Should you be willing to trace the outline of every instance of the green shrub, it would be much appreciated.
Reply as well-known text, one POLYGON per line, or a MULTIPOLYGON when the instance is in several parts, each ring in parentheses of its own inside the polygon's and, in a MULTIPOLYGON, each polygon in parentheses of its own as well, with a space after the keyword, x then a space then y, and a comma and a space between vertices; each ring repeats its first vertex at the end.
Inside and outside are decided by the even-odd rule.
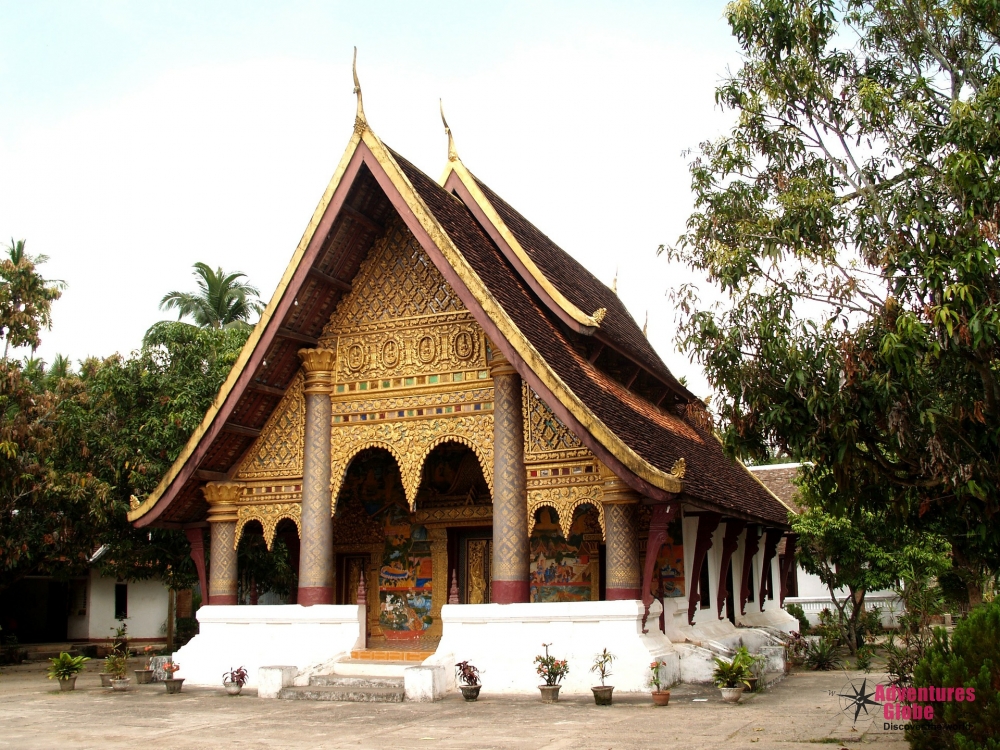
POLYGON ((1000 601, 972 609, 967 619, 957 625, 950 640, 942 627, 935 630, 934 639, 914 668, 913 681, 918 686, 974 688, 975 701, 935 703, 933 721, 911 721, 906 736, 913 750, 932 750, 952 748, 959 750, 1000 750, 1000 738, 996 729, 1000 726, 1000 693, 996 686, 1000 685, 1000 601), (958 725, 959 729, 929 731, 921 728, 930 725, 958 725))
POLYGON ((787 613, 791 615, 797 619, 799 623, 799 632, 804 635, 809 632, 811 625, 801 605, 794 603, 789 603, 784 606, 787 613))
POLYGON ((856 669, 861 670, 867 673, 871 670, 873 655, 874 657, 874 646, 867 644, 858 648, 856 656, 856 669))
POLYGON ((821 638, 808 644, 805 655, 805 664, 809 669, 816 670, 829 670, 838 669, 842 666, 839 657, 838 659, 836 645, 828 639, 821 638))

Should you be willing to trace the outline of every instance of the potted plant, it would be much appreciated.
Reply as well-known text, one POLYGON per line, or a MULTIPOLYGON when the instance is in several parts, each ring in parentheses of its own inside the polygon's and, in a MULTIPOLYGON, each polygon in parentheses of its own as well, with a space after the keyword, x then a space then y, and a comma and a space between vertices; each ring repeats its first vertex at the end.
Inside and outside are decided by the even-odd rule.
POLYGON ((545 656, 537 655, 534 660, 536 667, 536 672, 545 680, 545 684, 539 686, 543 702, 551 703, 557 702, 561 680, 568 674, 568 665, 566 660, 559 660, 549 654, 549 644, 542 644, 545 650, 545 656))
POLYGON ((61 692, 75 690, 75 682, 78 674, 84 669, 84 664, 90 659, 85 656, 72 656, 65 652, 61 652, 58 657, 48 659, 51 663, 48 669, 48 679, 58 679, 61 692))
POLYGON ((105 660, 106 668, 110 678, 111 686, 114 691, 122 692, 127 690, 130 682, 129 678, 126 677, 128 666, 129 653, 111 653, 105 660))
POLYGON ((649 681, 650 685, 653 689, 651 695, 653 702, 655 706, 665 706, 669 704, 671 692, 668 688, 664 689, 664 680, 660 669, 666 665, 665 661, 657 660, 650 664, 650 676, 649 681))
POLYGON ((163 665, 163 670, 169 675, 164 681, 167 694, 175 694, 180 692, 185 678, 175 678, 174 675, 180 668, 180 664, 170 661, 163 665))
POLYGON ((223 684, 228 694, 234 696, 239 695, 243 687, 248 681, 249 677, 245 668, 241 666, 240 668, 227 672, 223 674, 223 684))
POLYGON ((145 667, 142 669, 134 669, 137 684, 149 684, 152 682, 154 671, 151 664, 151 660, 155 653, 155 647, 148 645, 142 650, 146 657, 145 667))
POLYGON ((479 677, 479 670, 467 661, 463 661, 456 664, 456 673, 460 683, 459 686, 466 701, 473 702, 477 700, 481 687, 481 683, 479 677))
POLYGON ((741 645, 737 649, 733 657, 733 661, 740 661, 747 669, 747 675, 745 679, 746 686, 749 688, 750 692, 757 692, 758 686, 763 687, 762 683, 760 679, 765 661, 765 657, 751 654, 745 646, 741 645))
POLYGON ((735 658, 731 661, 726 661, 714 656, 716 666, 713 672, 713 681, 720 690, 723 700, 730 703, 738 703, 745 689, 748 685, 749 669, 742 659, 735 658))
POLYGON ((601 686, 593 686, 592 691, 594 695, 596 705, 611 705, 614 686, 605 686, 605 680, 612 675, 610 669, 615 657, 605 648, 602 652, 596 656, 592 665, 591 672, 595 672, 599 674, 601 682, 601 686))

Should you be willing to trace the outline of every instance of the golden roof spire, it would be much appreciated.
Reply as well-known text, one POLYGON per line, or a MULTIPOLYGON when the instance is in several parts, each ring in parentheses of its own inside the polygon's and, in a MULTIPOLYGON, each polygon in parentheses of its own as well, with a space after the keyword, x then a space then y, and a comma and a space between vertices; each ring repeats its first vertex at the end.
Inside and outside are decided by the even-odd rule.
POLYGON ((619 273, 618 267, 616 267, 615 275, 612 282, 611 289, 617 296, 618 273, 619 273))
POLYGON ((451 162, 460 161, 455 144, 452 132, 446 120, 443 108, 443 100, 439 98, 439 106, 442 122, 444 126, 446 134, 448 138, 448 160, 451 162))
POLYGON ((356 67, 357 55, 357 49, 355 45, 352 67, 354 86, 353 92, 357 97, 357 109, 355 125, 355 131, 361 133, 367 128, 367 122, 363 107, 362 93, 356 67))
POLYGON ((644 337, 648 337, 648 309, 646 312, 644 325, 642 330, 644 337))

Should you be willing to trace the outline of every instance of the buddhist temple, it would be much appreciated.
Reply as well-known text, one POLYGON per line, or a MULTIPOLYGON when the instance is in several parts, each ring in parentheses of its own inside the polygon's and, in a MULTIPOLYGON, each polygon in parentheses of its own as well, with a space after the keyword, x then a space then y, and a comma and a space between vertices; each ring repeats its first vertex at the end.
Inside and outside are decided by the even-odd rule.
POLYGON ((439 697, 454 684, 452 664, 469 658, 484 669, 484 692, 534 690, 533 656, 545 642, 572 664, 566 690, 590 684, 589 659, 604 646, 616 654, 619 690, 639 690, 651 659, 665 660, 672 679, 706 679, 714 644, 766 644, 796 623, 780 609, 787 566, 775 554, 787 533, 789 508, 722 450, 704 404, 669 371, 616 295, 465 167, 449 129, 447 160, 442 177, 434 181, 381 141, 366 121, 359 86, 354 132, 273 296, 207 415, 156 490, 128 514, 135 526, 183 529, 190 540, 206 603, 198 613, 202 631, 175 656, 189 682, 215 684, 223 670, 245 663, 255 681, 258 668, 281 667, 285 688, 342 661, 364 661, 386 651, 407 665, 407 696, 439 697), (237 548, 248 534, 286 541, 299 576, 288 604, 252 606, 237 600, 237 548))

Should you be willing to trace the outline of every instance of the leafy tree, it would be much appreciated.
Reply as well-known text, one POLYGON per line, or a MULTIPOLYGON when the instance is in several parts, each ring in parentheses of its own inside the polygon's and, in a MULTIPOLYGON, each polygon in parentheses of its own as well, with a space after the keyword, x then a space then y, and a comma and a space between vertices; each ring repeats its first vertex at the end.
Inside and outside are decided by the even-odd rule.
POLYGON ((263 306, 259 300, 258 288, 239 280, 246 276, 241 272, 227 273, 220 267, 214 271, 206 264, 199 262, 194 264, 198 291, 193 293, 174 291, 167 293, 159 303, 162 310, 178 310, 178 319, 188 316, 192 318, 197 326, 205 328, 249 327, 249 318, 262 312, 263 306))
POLYGON ((775 449, 830 471, 845 505, 877 514, 889 504, 896 522, 940 531, 952 542, 957 572, 964 577, 973 604, 981 598, 983 579, 1000 564, 1000 206, 1000 6, 991 0, 736 0, 725 12, 743 53, 743 65, 717 88, 716 101, 739 116, 730 133, 702 146, 690 169, 696 206, 685 233, 667 253, 708 278, 722 296, 717 306, 702 301, 693 285, 674 291, 683 316, 678 344, 701 362, 714 389, 724 443, 730 452, 763 459, 775 449))
MULTIPOLYGON (((865 614, 865 595, 871 591, 894 587, 900 582, 926 581, 949 569, 949 545, 944 538, 894 523, 887 513, 861 508, 848 515, 841 512, 830 498, 835 497, 836 485, 829 473, 811 472, 803 483, 801 498, 806 507, 802 514, 790 518, 793 531, 798 534, 797 559, 806 571, 817 576, 827 588, 838 616, 837 622, 842 638, 853 655, 861 645, 865 614), (840 591, 846 591, 846 597, 837 598, 840 591)), ((911 594, 912 585, 904 590, 911 594)))
POLYGON ((0 334, 4 339, 4 361, 8 356, 9 348, 28 346, 34 351, 40 344, 39 334, 42 328, 51 329, 51 304, 60 297, 64 286, 62 282, 46 280, 37 272, 36 267, 49 259, 43 255, 34 257, 25 252, 25 240, 12 241, 7 250, 7 257, 0 261, 0 334))

